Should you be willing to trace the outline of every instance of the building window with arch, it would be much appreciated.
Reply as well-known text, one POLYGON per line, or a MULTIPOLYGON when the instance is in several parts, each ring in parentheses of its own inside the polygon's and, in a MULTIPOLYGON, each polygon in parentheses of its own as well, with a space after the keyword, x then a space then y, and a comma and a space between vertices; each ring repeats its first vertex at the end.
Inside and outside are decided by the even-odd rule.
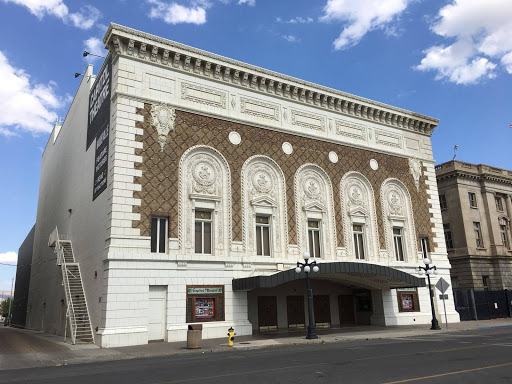
POLYGON ((228 164, 224 157, 215 148, 199 145, 188 149, 183 155, 180 161, 179 180, 179 246, 182 252, 189 254, 204 254, 220 256, 227 255, 231 241, 231 177, 228 164))
POLYGON ((383 216, 385 227, 387 249, 389 256, 397 261, 415 261, 419 252, 418 251, 411 199, 409 192, 402 182, 396 179, 386 179, 381 188, 381 197, 383 212, 383 216))
POLYGON ((271 256, 271 220, 269 216, 256 216, 256 243, 257 255, 262 256, 271 256))
POLYGON ((287 246, 288 242, 286 202, 286 191, 284 174, 276 162, 267 156, 256 155, 247 159, 242 167, 241 175, 242 199, 242 240, 244 249, 249 256, 286 257, 287 246))
POLYGON ((350 172, 343 176, 340 185, 340 190, 345 243, 348 257, 360 260, 379 260, 379 253, 378 234, 376 220, 376 213, 373 188, 364 175, 356 172, 350 172))
POLYGON ((333 203, 332 185, 329 178, 324 170, 315 164, 304 164, 296 171, 294 182, 297 228, 297 240, 299 247, 299 252, 309 251, 313 257, 320 257, 327 260, 336 258, 336 244, 337 240, 335 222, 333 203))

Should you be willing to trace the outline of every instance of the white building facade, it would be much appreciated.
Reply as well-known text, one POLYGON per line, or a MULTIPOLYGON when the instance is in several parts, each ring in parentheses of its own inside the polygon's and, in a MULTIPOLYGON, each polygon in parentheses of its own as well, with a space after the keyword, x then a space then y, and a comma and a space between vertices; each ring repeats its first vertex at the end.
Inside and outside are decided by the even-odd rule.
MULTIPOLYGON (((89 66, 62 127, 57 125, 44 151, 26 326, 61 334, 72 332, 78 340, 89 326, 86 339, 104 347, 144 344, 151 340, 185 341, 188 323, 203 323, 203 338, 224 337, 229 326, 239 334, 307 326, 304 275, 296 275, 294 269, 305 250, 311 253, 321 270, 312 276, 316 321, 319 326, 429 324, 431 319, 429 292, 416 270, 427 253, 432 260, 442 277, 450 283, 450 266, 446 252, 430 138, 437 123, 435 119, 259 68, 112 23, 103 40, 110 54, 96 79, 89 66)), ((446 305, 448 321, 460 321, 450 293, 446 305)), ((435 305, 442 308, 435 293, 435 305)))

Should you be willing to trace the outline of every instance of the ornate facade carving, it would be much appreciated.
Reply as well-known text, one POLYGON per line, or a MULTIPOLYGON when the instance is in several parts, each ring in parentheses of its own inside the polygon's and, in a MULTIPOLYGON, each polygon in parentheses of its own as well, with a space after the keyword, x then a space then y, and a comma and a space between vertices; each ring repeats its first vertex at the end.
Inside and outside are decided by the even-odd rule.
POLYGON ((393 228, 397 227, 402 229, 404 253, 404 262, 415 262, 417 259, 417 248, 416 233, 411 198, 409 192, 402 182, 397 179, 389 178, 384 181, 381 188, 381 201, 383 213, 383 222, 385 230, 386 244, 389 259, 394 262, 396 259, 394 248, 393 237, 393 228))
POLYGON ((346 248, 346 253, 349 259, 355 259, 355 252, 354 239, 352 235, 353 224, 358 224, 363 226, 365 253, 365 261, 380 261, 378 228, 374 194, 371 184, 365 176, 357 172, 349 172, 343 176, 340 185, 340 193, 344 234, 344 241, 346 248))
POLYGON ((229 166, 222 154, 213 148, 205 146, 195 146, 188 149, 180 159, 179 172, 179 246, 181 251, 188 254, 194 254, 194 225, 196 209, 206 209, 212 211, 212 253, 217 256, 228 256, 231 242, 231 195, 230 191, 231 181, 229 166))
POLYGON ((242 168, 241 178, 242 184, 242 206, 243 246, 245 251, 250 255, 256 255, 255 236, 256 215, 262 215, 270 217, 271 233, 271 257, 287 257, 288 233, 288 226, 286 210, 286 188, 284 175, 277 163, 268 157, 256 155, 249 158, 244 164, 242 168))
POLYGON ((417 190, 419 191, 419 184, 420 178, 422 175, 422 165, 421 161, 415 158, 410 158, 409 161, 409 170, 414 180, 415 185, 417 190))
POLYGON ((181 99, 192 101, 198 103, 216 107, 226 109, 226 93, 215 89, 194 84, 182 82, 181 85, 181 99))
POLYGON ((166 104, 154 104, 151 109, 151 118, 152 116, 151 124, 156 130, 158 134, 158 141, 160 145, 160 151, 163 152, 167 139, 168 135, 170 131, 174 131, 174 124, 176 116, 175 109, 170 106, 166 104))
POLYGON ((315 164, 304 164, 296 171, 294 181, 294 187, 296 211, 297 239, 297 245, 301 254, 306 251, 309 251, 307 219, 320 221, 321 237, 321 248, 322 258, 326 260, 332 260, 336 258, 336 232, 332 186, 330 179, 324 170, 315 164))

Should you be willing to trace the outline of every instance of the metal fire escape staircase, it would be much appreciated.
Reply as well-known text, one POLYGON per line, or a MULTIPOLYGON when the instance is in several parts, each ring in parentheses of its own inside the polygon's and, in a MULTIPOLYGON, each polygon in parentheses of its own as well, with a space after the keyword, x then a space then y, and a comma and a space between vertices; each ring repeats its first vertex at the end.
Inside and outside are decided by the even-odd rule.
POLYGON ((63 285, 65 292, 65 296, 67 307, 66 318, 68 319, 71 334, 72 344, 79 342, 86 343, 94 343, 94 336, 90 322, 89 313, 81 276, 79 264, 75 261, 73 249, 71 240, 67 239, 58 233, 57 227, 50 236, 49 245, 53 249, 57 256, 57 263, 61 268, 63 279, 63 285))

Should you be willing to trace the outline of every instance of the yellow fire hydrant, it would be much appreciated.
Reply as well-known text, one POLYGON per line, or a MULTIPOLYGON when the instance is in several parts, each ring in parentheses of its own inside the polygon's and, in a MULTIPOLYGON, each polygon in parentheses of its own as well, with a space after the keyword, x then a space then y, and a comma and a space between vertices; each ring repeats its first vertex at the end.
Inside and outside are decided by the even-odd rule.
POLYGON ((233 346, 233 342, 235 338, 236 333, 235 333, 233 328, 231 326, 228 330, 228 334, 227 334, 229 338, 228 339, 228 346, 232 347, 233 346))

